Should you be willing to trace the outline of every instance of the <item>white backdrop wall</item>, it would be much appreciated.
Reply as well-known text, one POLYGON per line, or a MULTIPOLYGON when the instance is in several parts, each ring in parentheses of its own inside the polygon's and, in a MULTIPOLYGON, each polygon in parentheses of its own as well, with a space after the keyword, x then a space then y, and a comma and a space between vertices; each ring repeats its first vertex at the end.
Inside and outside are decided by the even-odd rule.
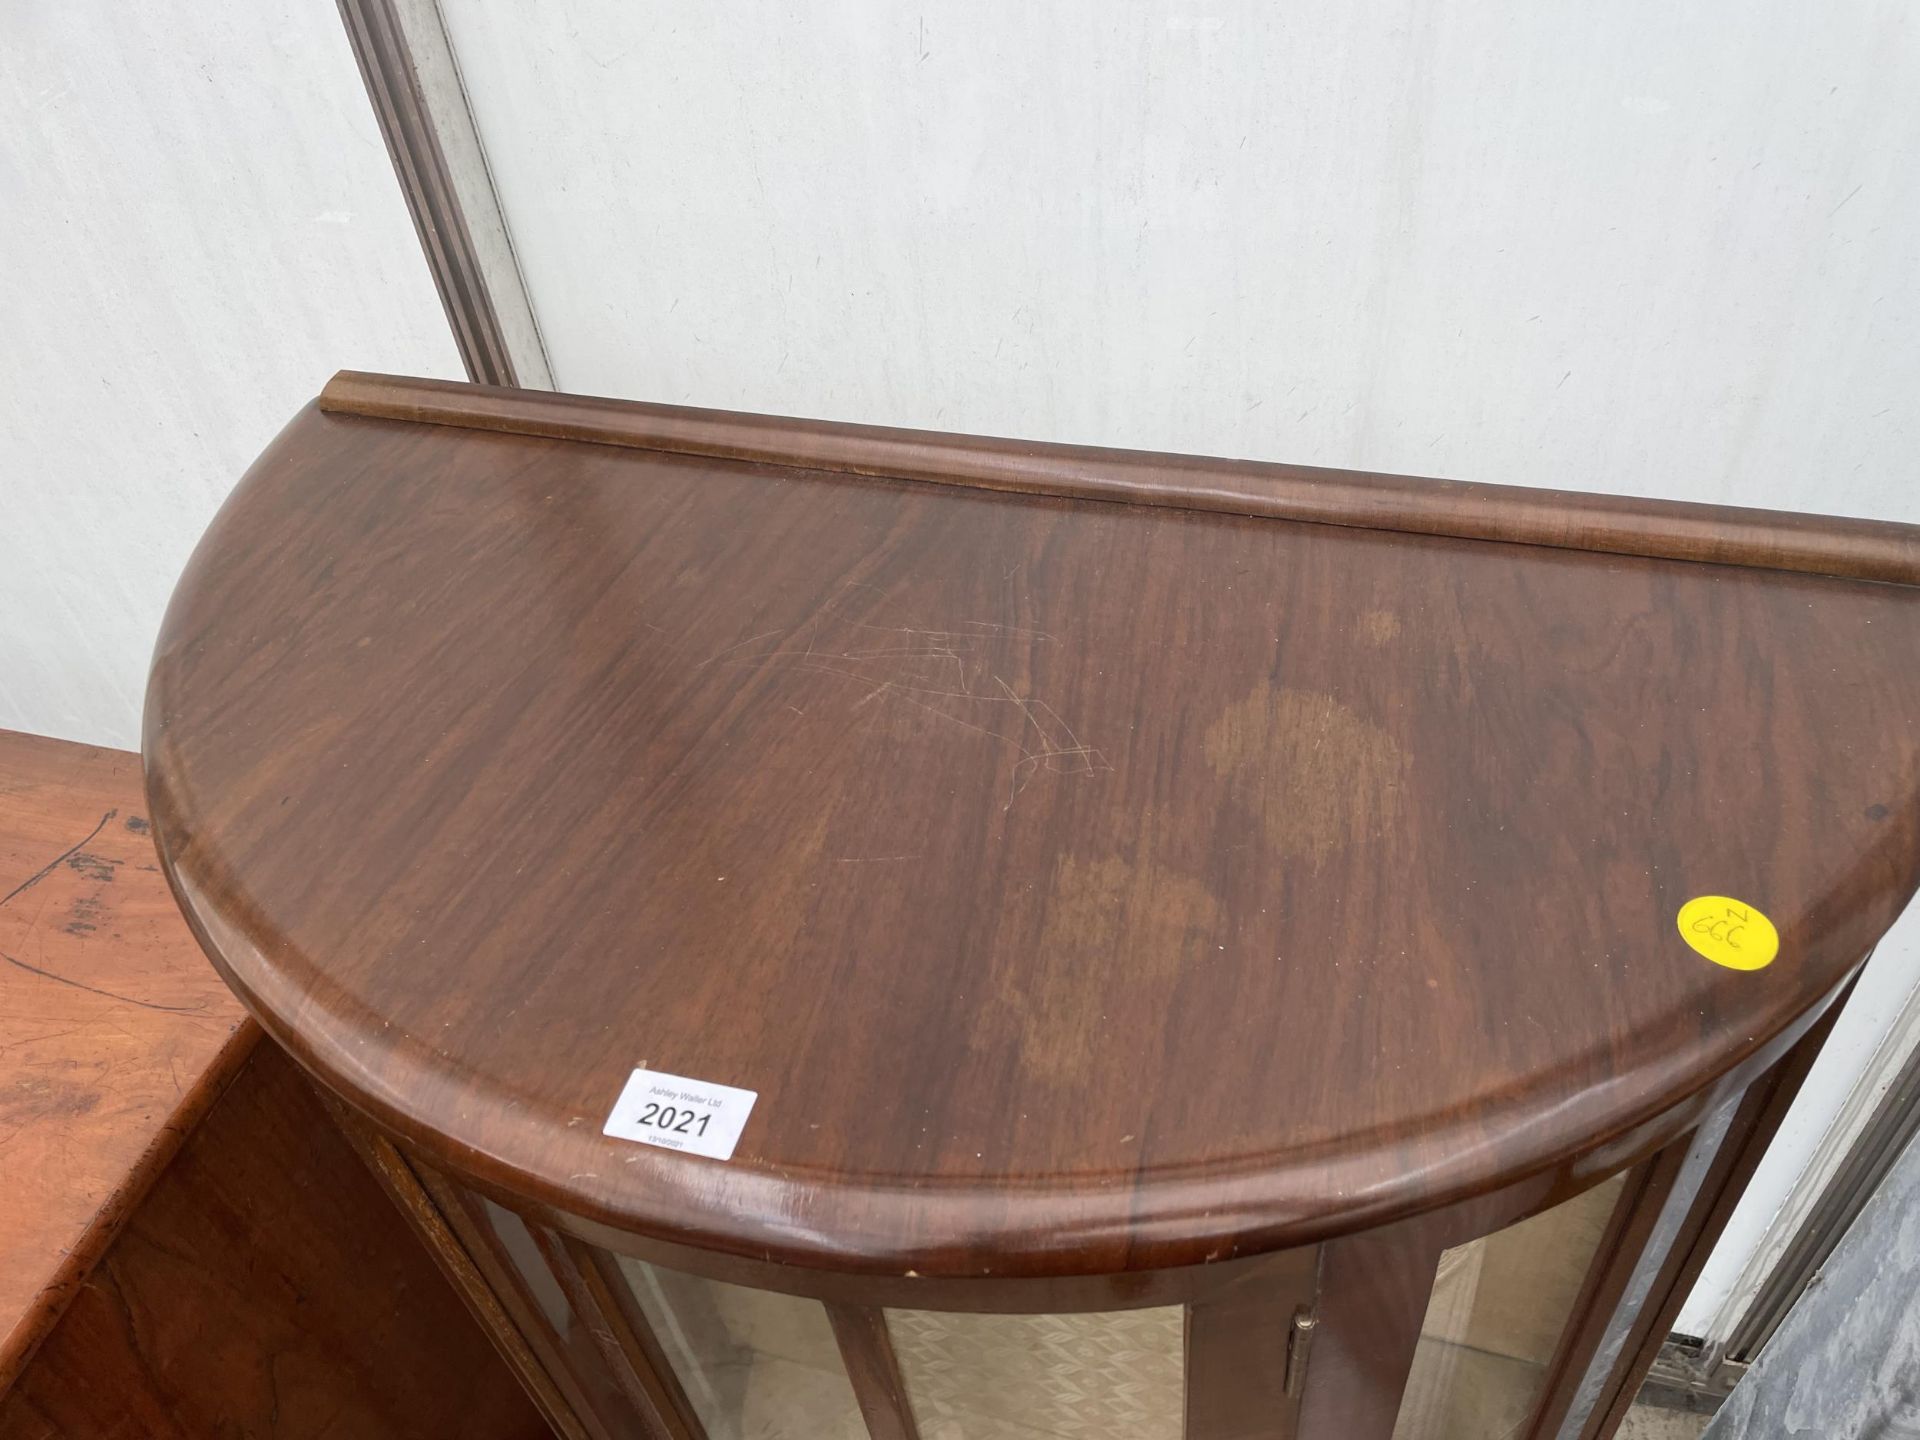
MULTIPOLYGON (((577 391, 810 416, 1920 520, 1914 461, 1920 342, 1920 28, 1901 0, 1754 0, 1600 5, 1224 0, 1202 3, 820 0, 691 5, 650 0, 443 0, 443 9, 559 385, 577 391)), ((1707 1330, 1794 1181, 1920 977, 1920 927, 1911 916, 1887 941, 1680 1322, 1707 1330)))
POLYGON ((352 366, 460 376, 458 359, 333 5, 254 0, 150 7, 89 3, 0 5, 0 726, 129 748, 137 746, 145 673, 159 619, 175 578, 214 510, 257 452, 337 367, 352 366))
POLYGON ((1603 5, 1217 0, 1209 4, 818 0, 692 6, 655 0, 444 0, 445 12, 561 386, 576 390, 867 421, 1919 519, 1911 464, 1920 369, 1920 30, 1900 0, 1603 5))

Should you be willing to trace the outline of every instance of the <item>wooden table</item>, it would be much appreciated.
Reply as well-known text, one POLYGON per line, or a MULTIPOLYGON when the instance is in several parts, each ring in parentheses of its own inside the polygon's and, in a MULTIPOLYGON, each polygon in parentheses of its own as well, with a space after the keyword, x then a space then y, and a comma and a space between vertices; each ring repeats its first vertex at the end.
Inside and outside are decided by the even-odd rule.
POLYGON ((1189 1436, 1387 1437, 1414 1361, 1441 1253, 1619 1180, 1530 1408, 1534 1435, 1609 1434, 1856 971, 1920 874, 1920 530, 1886 524, 915 433, 344 374, 267 449, 208 532, 175 596, 152 670, 145 757, 156 832, 178 895, 210 956, 264 1027, 353 1109, 370 1154, 513 1348, 529 1384, 567 1434, 700 1434, 726 1409, 692 1357, 689 1275, 822 1301, 871 1433, 899 1437, 940 1419, 899 1350, 917 1315, 1183 1309, 1184 1423, 1189 1436))
POLYGON ((202 1440, 205 1436, 525 1439, 549 1433, 506 1369, 334 1127, 305 1079, 252 1023, 200 954, 159 870, 135 755, 0 730, 0 1440, 202 1440))

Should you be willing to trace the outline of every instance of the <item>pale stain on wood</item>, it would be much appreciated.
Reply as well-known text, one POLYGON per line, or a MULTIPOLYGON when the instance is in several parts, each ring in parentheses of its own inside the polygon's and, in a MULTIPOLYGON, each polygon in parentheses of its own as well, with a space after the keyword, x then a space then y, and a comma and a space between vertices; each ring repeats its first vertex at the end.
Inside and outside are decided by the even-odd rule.
POLYGON ((1207 729, 1203 753, 1215 773, 1231 782, 1235 801, 1259 816, 1272 851, 1284 858, 1304 858, 1317 865, 1337 850, 1378 837, 1392 822, 1400 806, 1409 760, 1396 738, 1329 694, 1283 688, 1256 692, 1229 708, 1207 729))
POLYGON ((1089 1072, 1094 1054, 1108 1044, 1107 1009, 1113 1002, 1109 970, 1088 968, 1083 959, 1088 952, 1125 957, 1122 965, 1132 997, 1167 1002, 1180 977, 1190 966, 1204 965, 1215 946, 1221 911, 1217 897, 1200 881, 1152 863, 1144 855, 1135 861, 1109 855, 1089 862, 1069 855, 1055 865, 1040 937, 1019 968, 999 970, 988 1006, 1025 1033, 1023 1057, 1038 1072, 1065 1086, 1089 1072))

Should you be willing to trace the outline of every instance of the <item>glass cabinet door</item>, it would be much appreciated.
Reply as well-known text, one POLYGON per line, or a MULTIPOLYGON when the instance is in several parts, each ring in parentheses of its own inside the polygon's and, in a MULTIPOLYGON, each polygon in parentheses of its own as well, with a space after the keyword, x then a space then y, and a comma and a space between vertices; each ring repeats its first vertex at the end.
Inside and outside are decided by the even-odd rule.
MULTIPOLYGON (((884 1319, 921 1440, 1181 1440, 1184 1400, 1182 1307, 1065 1315, 963 1314, 889 1309, 884 1319)), ((826 1311, 818 1302, 698 1278, 627 1258, 619 1264, 711 1440, 867 1440, 868 1434, 826 1311)))
POLYGON ((620 1267, 709 1440, 796 1440, 867 1440, 867 1430, 825 1309, 814 1300, 718 1282, 621 1256, 620 1267))
POLYGON ((1522 1433, 1625 1181, 1624 1174, 1520 1223, 1448 1250, 1442 1255, 1393 1440, 1499 1440, 1522 1433))
POLYGON ((466 1238, 497 1263, 493 1283, 518 1294, 518 1320, 571 1409, 600 1418, 606 1435, 663 1433, 693 1440, 1200 1440, 1245 1433, 1289 1440, 1307 1426, 1316 1440, 1340 1433, 1342 1407, 1365 1392, 1368 1433, 1398 1440, 1509 1440, 1532 1433, 1550 1375, 1567 1371, 1563 1345, 1631 1179, 1630 1171, 1531 1218, 1425 1259, 1419 1275, 1433 1274, 1416 1342, 1408 1306, 1399 1344, 1412 1346, 1411 1366, 1358 1375, 1346 1361, 1326 1373, 1332 1396, 1320 1391, 1311 1333, 1321 1310, 1334 1314, 1359 1273, 1327 1269, 1327 1250, 1287 1251, 1286 1265, 1224 1284, 1217 1296, 1182 1305, 1077 1313, 971 1313, 834 1303, 715 1280, 612 1253, 527 1222, 485 1198, 443 1189, 449 1208, 477 1222, 466 1238))

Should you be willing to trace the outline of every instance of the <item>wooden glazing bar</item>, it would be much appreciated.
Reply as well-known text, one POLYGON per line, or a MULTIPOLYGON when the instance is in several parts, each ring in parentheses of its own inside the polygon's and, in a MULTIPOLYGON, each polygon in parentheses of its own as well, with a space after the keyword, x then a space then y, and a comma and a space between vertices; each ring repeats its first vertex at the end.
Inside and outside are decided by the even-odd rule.
POLYGON ((824 1306, 871 1440, 918 1440, 918 1430, 882 1308, 828 1302, 824 1306))
POLYGON ((513 1254, 482 1209, 477 1197, 415 1160, 412 1169, 512 1321, 537 1356, 572 1413, 574 1431, 595 1440, 653 1440, 641 1426, 643 1419, 614 1387, 597 1355, 582 1355, 574 1339, 556 1327, 531 1285, 528 1263, 539 1264, 540 1257, 513 1254))
POLYGON ((1639 1164, 1628 1176, 1607 1223, 1546 1372, 1526 1434, 1529 1440, 1544 1440, 1558 1433, 1621 1305, 1653 1230, 1684 1165, 1690 1141, 1673 1144, 1639 1164))
POLYGON ((568 1241, 583 1268, 592 1272, 598 1292, 604 1295, 617 1314, 624 1333, 652 1375, 658 1380, 664 1402, 694 1440, 705 1440, 706 1430, 672 1363, 637 1298, 632 1284, 614 1255, 598 1247, 569 1237, 568 1241))
POLYGON ((1676 1235, 1665 1249, 1644 1295, 1632 1295, 1634 1322, 1597 1402, 1581 1429, 1561 1428, 1564 1440, 1606 1440, 1618 1430, 1670 1330, 1674 1320, 1837 1019, 1853 986, 1850 981, 1842 995, 1830 1004, 1808 1032, 1770 1073, 1747 1087, 1676 1235))
POLYGON ((645 1422, 645 1433, 660 1440, 707 1440, 676 1380, 670 1381, 657 1366, 661 1352, 648 1327, 645 1342, 635 1327, 638 1311, 620 1303, 616 1292, 626 1290, 625 1282, 614 1284, 596 1261, 589 1246, 542 1226, 530 1225, 529 1230, 576 1314, 584 1320, 615 1383, 645 1422))
POLYGON ((482 1272, 472 1253, 401 1153, 365 1119, 323 1088, 314 1087, 344 1135, 410 1224, 554 1430, 565 1440, 587 1440, 587 1432, 575 1414, 575 1405, 564 1395, 547 1363, 537 1354, 525 1331, 504 1308, 500 1293, 482 1272))

